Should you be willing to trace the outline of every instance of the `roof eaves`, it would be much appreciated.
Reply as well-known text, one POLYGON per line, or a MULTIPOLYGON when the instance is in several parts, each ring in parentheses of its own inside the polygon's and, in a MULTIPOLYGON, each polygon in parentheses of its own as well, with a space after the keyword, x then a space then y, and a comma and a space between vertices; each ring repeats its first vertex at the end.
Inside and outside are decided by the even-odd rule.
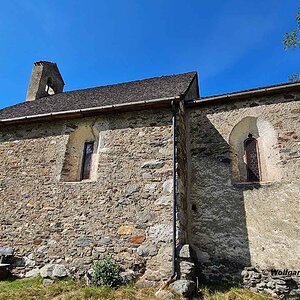
POLYGON ((203 104, 211 104, 217 102, 225 102, 231 100, 237 100, 235 101, 241 100, 247 98, 251 98, 253 97, 266 95, 275 94, 282 92, 295 91, 300 90, 300 82, 296 82, 298 83, 290 83, 267 87, 242 91, 219 95, 206 97, 192 100, 192 101, 187 102, 188 106, 195 106, 203 104))
POLYGON ((144 106, 148 108, 155 104, 162 104, 172 100, 180 100, 181 96, 177 96, 167 97, 156 99, 124 103, 89 108, 79 109, 66 111, 62 111, 43 114, 31 115, 19 117, 11 118, 4 119, 0 120, 0 125, 12 124, 17 123, 24 123, 28 121, 38 121, 42 120, 46 118, 48 119, 55 118, 56 116, 60 117, 64 117, 68 118, 69 115, 75 115, 75 113, 78 117, 82 117, 88 114, 94 114, 92 113, 98 114, 103 111, 107 112, 108 111, 121 109, 121 108, 125 109, 131 107, 142 107, 144 106))

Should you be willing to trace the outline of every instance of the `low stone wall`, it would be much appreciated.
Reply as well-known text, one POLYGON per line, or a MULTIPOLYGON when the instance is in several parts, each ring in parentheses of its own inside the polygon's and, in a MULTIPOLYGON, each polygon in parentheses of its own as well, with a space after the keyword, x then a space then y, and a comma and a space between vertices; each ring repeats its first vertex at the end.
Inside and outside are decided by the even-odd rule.
POLYGON ((282 298, 289 295, 289 296, 300 297, 300 271, 289 271, 288 269, 284 270, 262 270, 254 267, 244 268, 246 269, 242 272, 243 282, 244 286, 253 290, 257 292, 261 292, 263 291, 269 293, 274 296, 278 296, 282 298))

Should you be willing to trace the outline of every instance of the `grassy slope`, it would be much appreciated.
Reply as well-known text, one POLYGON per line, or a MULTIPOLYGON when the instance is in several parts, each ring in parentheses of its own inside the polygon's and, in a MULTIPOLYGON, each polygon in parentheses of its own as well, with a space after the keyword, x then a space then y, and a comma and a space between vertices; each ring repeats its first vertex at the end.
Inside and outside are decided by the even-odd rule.
MULTIPOLYGON (((48 286, 43 286, 41 278, 37 278, 33 279, 28 279, 0 282, 0 300, 48 300, 52 299, 57 300, 76 300, 89 299, 94 300, 98 299, 113 300, 156 300, 160 298, 155 297, 155 289, 147 288, 140 289, 136 288, 132 285, 125 286, 115 290, 108 287, 87 287, 79 283, 72 280, 57 281, 48 286)), ((211 292, 207 289, 203 289, 203 295, 205 300, 269 300, 274 299, 268 296, 254 293, 248 290, 233 288, 226 292, 211 292)), ((174 300, 181 300, 179 296, 174 300)))
POLYGON ((275 298, 265 294, 261 294, 253 292, 252 291, 248 289, 236 288, 232 288, 228 291, 224 292, 218 291, 210 292, 207 288, 202 291, 204 300, 275 300, 275 298))
POLYGON ((132 285, 124 286, 116 290, 108 287, 87 287, 77 282, 70 280, 57 281, 50 285, 44 286, 41 278, 36 278, 32 279, 25 279, 8 282, 9 281, 0 282, 0 300, 51 300, 49 299, 62 300, 100 299, 111 300, 123 300, 127 299, 132 300, 155 300, 159 299, 155 295, 155 289, 146 288, 142 289, 137 289, 132 285))

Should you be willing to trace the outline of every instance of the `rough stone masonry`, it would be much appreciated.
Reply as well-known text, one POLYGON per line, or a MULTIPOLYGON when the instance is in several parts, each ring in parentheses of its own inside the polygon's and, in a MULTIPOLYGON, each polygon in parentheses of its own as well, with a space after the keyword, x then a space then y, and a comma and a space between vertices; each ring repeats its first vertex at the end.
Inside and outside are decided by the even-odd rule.
POLYGON ((38 128, 34 125, 24 127, 18 126, 1 131, 0 154, 2 158, 0 170, 1 176, 1 243, 14 246, 16 255, 24 258, 26 267, 40 266, 49 262, 67 264, 71 272, 81 276, 89 269, 93 261, 110 255, 126 269, 134 269, 147 264, 147 276, 153 280, 167 279, 170 266, 171 253, 170 244, 172 237, 172 201, 171 197, 172 189, 172 147, 170 125, 170 114, 166 111, 162 111, 158 114, 153 112, 144 113, 142 118, 131 113, 126 113, 117 117, 112 115, 75 121, 40 124, 38 128), (94 126, 100 133, 101 142, 98 149, 99 161, 97 168, 97 180, 85 182, 66 182, 61 180, 61 176, 69 133, 84 124, 94 126))
POLYGON ((197 76, 195 72, 63 93, 63 80, 55 63, 39 62, 34 65, 28 93, 28 101, 0 110, 0 225, 0 247, 14 247, 14 258, 10 261, 19 273, 37 274, 42 267, 47 274, 55 269, 79 277, 87 275, 93 263, 100 258, 112 257, 123 267, 125 276, 132 276, 142 286, 155 286, 175 275, 174 289, 188 298, 195 289, 197 281, 213 281, 242 282, 248 287, 282 296, 299 294, 299 275, 280 275, 273 270, 300 270, 300 245, 299 236, 300 212, 299 191, 300 137, 299 112, 300 83, 291 83, 205 98, 200 98, 197 76), (85 159, 86 143, 94 144, 89 163, 89 179, 83 179, 81 175, 85 159), (250 140, 255 142, 255 153, 250 163, 245 143, 250 140), (259 173, 259 180, 249 181, 249 171, 254 163, 259 173), (173 194, 173 180, 177 188, 173 194), (175 229, 176 243, 172 240, 175 229))

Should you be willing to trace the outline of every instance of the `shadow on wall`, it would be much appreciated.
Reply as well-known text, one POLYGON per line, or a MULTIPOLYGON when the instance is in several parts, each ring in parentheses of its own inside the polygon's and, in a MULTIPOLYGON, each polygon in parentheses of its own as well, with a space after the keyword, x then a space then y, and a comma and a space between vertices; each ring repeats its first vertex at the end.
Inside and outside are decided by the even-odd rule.
POLYGON ((259 188, 259 183, 237 186, 231 184, 231 149, 229 145, 215 128, 208 118, 204 115, 200 117, 191 113, 190 131, 191 135, 190 147, 191 171, 191 187, 189 204, 190 224, 189 241, 193 248, 198 262, 199 273, 204 275, 205 279, 212 281, 219 280, 231 282, 238 282, 241 278, 241 272, 245 266, 251 266, 251 263, 243 191, 244 189, 255 188, 259 188))

